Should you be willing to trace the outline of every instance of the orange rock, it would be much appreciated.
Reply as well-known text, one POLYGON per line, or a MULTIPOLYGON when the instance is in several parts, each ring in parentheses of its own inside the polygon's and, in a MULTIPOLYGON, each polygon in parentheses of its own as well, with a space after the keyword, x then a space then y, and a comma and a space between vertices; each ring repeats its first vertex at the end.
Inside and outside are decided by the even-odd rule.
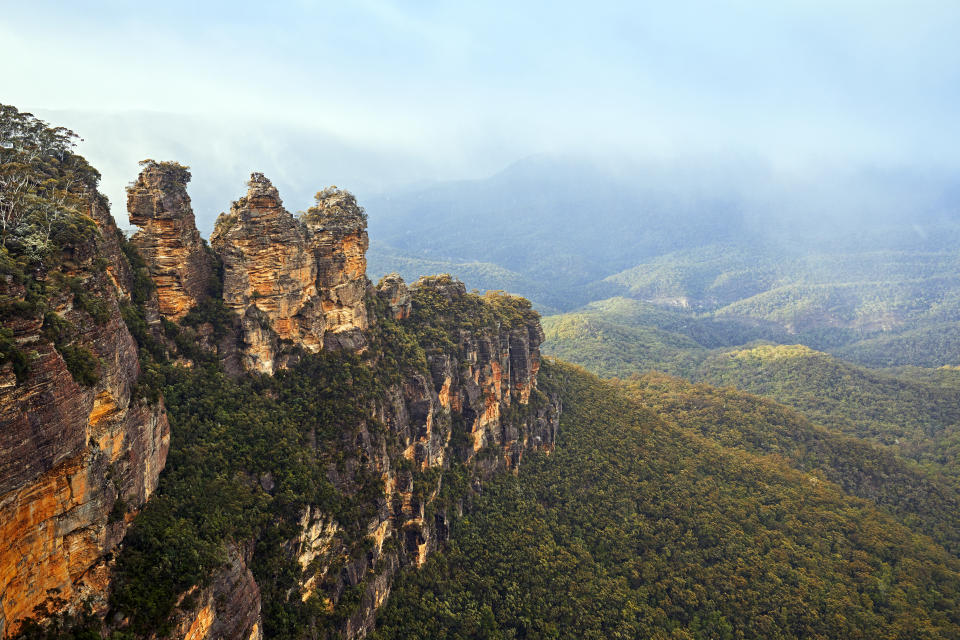
POLYGON ((207 291, 213 272, 213 263, 196 228, 194 214, 185 187, 191 176, 187 168, 175 163, 147 161, 142 162, 143 169, 138 178, 127 190, 130 222, 142 228, 131 239, 145 260, 157 290, 160 314, 172 320, 178 320, 207 295, 207 291))

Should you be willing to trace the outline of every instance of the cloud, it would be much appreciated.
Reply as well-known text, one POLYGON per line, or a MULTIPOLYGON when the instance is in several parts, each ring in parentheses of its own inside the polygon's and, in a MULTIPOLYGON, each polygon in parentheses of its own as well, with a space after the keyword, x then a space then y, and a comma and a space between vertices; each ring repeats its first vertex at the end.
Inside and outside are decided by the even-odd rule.
POLYGON ((109 118, 117 118, 126 141, 137 138, 137 155, 160 151, 207 158, 196 166, 268 164, 293 176, 289 159, 316 164, 320 173, 341 173, 360 184, 387 187, 403 177, 414 180, 486 175, 517 158, 540 152, 623 153, 661 158, 752 153, 786 170, 827 165, 960 168, 956 106, 960 101, 960 49, 954 41, 960 22, 960 5, 952 2, 694 2, 650 3, 594 2, 470 3, 365 1, 354 3, 308 1, 272 3, 172 1, 135 6, 121 1, 74 4, 40 0, 7 7, 0 29, 0 73, 5 79, 2 100, 27 109, 89 114, 80 127, 95 162, 127 167, 130 154, 111 138, 109 118), (132 131, 138 117, 145 130, 132 131), (345 157, 338 172, 336 153, 345 157))

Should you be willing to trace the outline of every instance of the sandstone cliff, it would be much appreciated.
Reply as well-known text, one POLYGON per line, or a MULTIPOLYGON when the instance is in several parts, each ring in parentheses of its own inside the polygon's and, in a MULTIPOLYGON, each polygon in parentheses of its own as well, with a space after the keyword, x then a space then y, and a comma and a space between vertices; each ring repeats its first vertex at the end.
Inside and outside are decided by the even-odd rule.
MULTIPOLYGON (((423 374, 407 374, 401 382, 388 388, 385 400, 377 409, 377 419, 385 425, 396 449, 372 439, 369 454, 383 478, 383 506, 367 528, 368 538, 374 541, 372 549, 342 572, 339 581, 326 597, 335 598, 340 588, 360 585, 364 591, 359 605, 340 630, 346 638, 363 637, 373 629, 377 610, 387 600, 395 571, 407 565, 418 566, 448 538, 450 518, 461 515, 472 494, 481 490, 483 481, 498 472, 517 471, 525 452, 552 451, 557 434, 560 401, 537 392, 536 381, 543 335, 537 316, 525 301, 496 296, 482 297, 467 293, 463 284, 446 276, 420 278, 408 291, 400 278, 386 278, 377 289, 378 297, 389 303, 376 320, 382 323, 395 318, 416 332, 426 323, 443 328, 451 342, 423 341, 428 365, 423 374), (442 494, 443 485, 457 478, 467 483, 466 491, 442 494), (502 303, 522 312, 511 318, 490 309, 502 303)), ((316 574, 306 571, 301 593, 305 598, 331 565, 322 563, 316 574)), ((301 551, 300 562, 308 567, 315 553, 301 551)), ((304 520, 314 525, 327 521, 314 514, 304 520)))
MULTIPOLYGON (((210 242, 223 264, 223 304, 232 313, 243 369, 267 373, 297 366, 305 355, 334 351, 360 354, 384 389, 355 422, 346 424, 332 448, 313 453, 328 463, 328 479, 347 501, 360 494, 376 515, 361 525, 361 534, 346 532, 342 513, 309 506, 294 524, 295 536, 286 542, 286 555, 295 559, 301 575, 284 597, 340 612, 339 632, 345 637, 361 637, 372 629, 376 611, 388 596, 394 573, 406 565, 418 566, 448 536, 450 508, 459 512, 492 473, 517 468, 526 452, 553 449, 559 406, 535 390, 542 336, 538 318, 526 301, 502 295, 477 296, 448 276, 424 277, 409 287, 395 273, 373 288, 366 277, 366 215, 350 193, 332 187, 317 194, 316 203, 298 218, 285 209, 276 188, 261 174, 252 174, 247 193, 219 218, 210 242), (468 484, 455 499, 440 494, 444 479, 452 473, 468 484), (345 611, 340 601, 348 592, 352 603, 345 611)), ((212 629, 233 629, 227 637, 248 638, 261 632, 260 616, 215 603, 242 601, 259 615, 259 603, 244 576, 244 558, 231 551, 235 559, 214 576, 213 583, 190 598, 212 604, 177 613, 177 633, 190 638, 214 637, 212 629)), ((164 287, 159 266, 150 265, 159 291, 164 287)))
POLYGON ((64 246, 62 259, 56 268, 21 279, 8 274, 0 283, 0 296, 5 301, 18 299, 25 302, 4 314, 3 325, 30 363, 19 376, 8 364, 0 370, 0 637, 12 633, 38 606, 53 610, 68 609, 89 598, 96 608, 104 608, 109 572, 108 553, 119 543, 136 512, 155 489, 169 446, 169 431, 163 401, 151 404, 134 394, 140 372, 136 345, 121 315, 120 304, 130 296, 131 271, 120 251, 119 233, 100 196, 95 194, 77 224, 95 223, 83 239, 64 246))
MULTIPOLYGON (((551 451, 556 437, 559 405, 535 388, 542 334, 537 318, 527 302, 507 296, 476 296, 447 276, 423 278, 410 288, 395 275, 369 291, 365 361, 383 390, 367 400, 357 389, 358 418, 345 422, 333 440, 322 446, 308 437, 312 453, 325 461, 327 479, 342 497, 338 505, 362 499, 371 515, 352 532, 348 514, 311 504, 288 527, 293 532, 280 553, 295 560, 294 582, 282 592, 272 589, 273 607, 326 611, 313 625, 320 636, 358 638, 373 630, 377 609, 386 602, 396 573, 404 567, 421 565, 447 539, 451 519, 463 514, 475 494, 492 474, 517 469, 528 451, 551 451), (403 354, 396 353, 397 342, 413 337, 422 347, 403 354)), ((250 611, 220 604, 177 613, 178 637, 215 638, 212 629, 233 629, 231 638, 257 637, 264 623, 250 611)), ((199 602, 250 602, 250 582, 236 578, 244 569, 235 559, 216 575, 211 586, 196 595, 199 602)), ((258 482, 265 491, 273 491, 273 481, 260 473, 258 482)), ((310 377, 318 386, 327 384, 323 377, 310 377)), ((348 413, 351 407, 341 404, 337 412, 348 413)))
POLYGON ((366 254, 369 244, 366 228, 367 221, 366 214, 349 192, 331 187, 316 194, 316 203, 300 217, 307 230, 307 238, 317 264, 317 289, 326 325, 327 334, 325 338, 327 348, 357 350, 363 347, 365 340, 362 332, 369 326, 364 298, 367 289, 366 266, 366 254))
POLYGON ((194 215, 185 187, 191 176, 187 168, 175 163, 146 160, 140 164, 143 168, 137 179, 127 190, 127 207, 131 223, 142 228, 130 239, 148 264, 150 275, 156 287, 160 313, 168 319, 178 320, 206 296, 214 273, 212 256, 207 252, 196 226, 194 215))
POLYGON ((317 193, 316 203, 298 218, 284 209, 279 193, 263 175, 253 173, 246 195, 220 216, 209 253, 198 235, 186 190, 189 173, 180 165, 148 161, 127 195, 132 222, 142 226, 134 241, 126 245, 106 209, 106 201, 95 194, 52 268, 12 271, 0 260, 0 638, 14 632, 39 605, 45 617, 91 604, 100 632, 125 631, 145 637, 257 640, 280 625, 314 637, 362 637, 372 630, 377 610, 387 599, 396 571, 420 565, 448 536, 451 520, 465 511, 490 474, 516 469, 528 452, 553 450, 559 405, 535 388, 542 334, 529 302, 503 295, 468 294, 463 285, 447 276, 423 278, 410 287, 392 274, 374 288, 366 277, 366 214, 350 193, 334 188, 317 193), (198 449, 173 449, 172 478, 186 466, 203 466, 205 482, 163 483, 163 496, 150 504, 122 543, 132 520, 156 488, 171 442, 163 394, 182 401, 170 404, 180 448, 193 437, 198 449), (203 572, 164 566, 168 588, 155 599, 152 571, 126 554, 136 546, 136 558, 171 558, 164 553, 172 528, 186 527, 191 534, 177 538, 173 552, 204 556, 203 572), (221 491, 256 511, 256 523, 237 525, 253 512, 244 507, 230 515, 224 500, 198 500, 197 491, 221 491), (203 538, 211 520, 235 534, 203 538), (260 433, 265 418, 282 427, 269 440, 260 433), (139 601, 150 605, 152 618, 137 615, 139 601), (255 426, 235 433, 233 417, 255 426), (138 580, 149 587, 118 593, 138 580), (278 376, 243 376, 244 370, 278 376), (206 389, 217 380, 220 396, 206 389))

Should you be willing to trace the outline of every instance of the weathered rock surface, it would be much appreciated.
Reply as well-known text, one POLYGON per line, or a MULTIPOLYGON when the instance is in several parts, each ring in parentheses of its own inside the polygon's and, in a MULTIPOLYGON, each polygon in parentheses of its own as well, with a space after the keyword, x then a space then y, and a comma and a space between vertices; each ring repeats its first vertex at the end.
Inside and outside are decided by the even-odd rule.
MULTIPOLYGON (((228 332, 209 323, 189 327, 201 347, 217 351, 225 367, 271 373, 321 349, 365 353, 372 368, 384 361, 373 331, 379 321, 413 340, 425 300, 442 317, 441 341, 417 346, 416 364, 405 363, 403 376, 391 377, 358 424, 344 430, 332 458, 327 479, 346 497, 373 489, 375 505, 361 520, 343 521, 315 506, 304 509, 296 535, 283 547, 303 572, 286 597, 306 602, 313 597, 329 612, 349 593, 353 605, 339 620, 338 636, 360 638, 372 631, 377 610, 388 597, 394 576, 404 566, 419 566, 448 536, 452 510, 460 514, 472 498, 468 489, 457 504, 439 497, 445 470, 464 462, 473 493, 494 473, 517 469, 527 451, 553 449, 559 404, 535 389, 543 336, 536 315, 526 307, 476 297, 449 276, 423 278, 409 288, 395 273, 373 288, 366 277, 366 215, 349 193, 332 187, 317 194, 316 203, 298 219, 285 210, 276 189, 262 174, 252 174, 247 194, 218 219, 211 243, 223 265, 223 303, 237 314, 228 332), (481 309, 480 319, 457 316, 470 309, 481 309), (501 317, 498 310, 509 307, 516 313, 501 317)), ((63 288, 49 301, 54 311, 78 329, 69 343, 89 350, 99 363, 97 381, 86 386, 77 383, 43 329, 44 317, 7 322, 20 344, 31 345, 35 355, 28 377, 18 381, 10 367, 0 371, 0 636, 7 634, 39 604, 51 603, 56 611, 88 599, 104 614, 110 578, 108 554, 121 540, 134 514, 153 492, 169 446, 169 429, 162 403, 151 405, 133 395, 139 372, 137 347, 120 314, 120 303, 132 295, 133 271, 123 256, 116 227, 106 210, 95 204, 91 212, 103 234, 89 246, 76 248, 67 277, 81 279, 83 291, 104 303, 108 312, 95 319, 76 298, 77 289, 63 288)), ((215 263, 197 234, 185 186, 190 174, 178 165, 150 162, 128 191, 131 219, 143 229, 134 237, 158 291, 145 305, 146 319, 162 341, 159 316, 178 321, 210 292, 215 263)), ((173 638, 259 640, 262 635, 260 589, 250 568, 258 540, 232 542, 226 562, 205 585, 184 593, 172 622, 173 638)), ((0 282, 0 295, 20 296, 15 282, 0 282)), ((269 493, 272 479, 254 478, 269 493)))
POLYGON ((406 318, 410 315, 411 307, 411 298, 409 288, 399 274, 395 273, 391 273, 382 278, 376 289, 376 295, 386 301, 394 320, 402 320, 406 318))
MULTIPOLYGON (((103 606, 108 580, 107 554, 121 540, 132 517, 154 490, 169 448, 169 429, 163 403, 151 405, 132 394, 140 372, 136 345, 121 317, 118 301, 129 296, 129 269, 120 253, 117 229, 101 201, 95 196, 89 213, 100 229, 100 237, 73 248, 61 275, 77 284, 76 290, 57 285, 48 273, 48 325, 54 313, 70 330, 61 330, 61 348, 86 349, 97 361, 97 380, 86 387, 75 382, 62 355, 43 331, 44 317, 4 320, 22 350, 33 353, 28 373, 19 381, 8 366, 0 370, 0 637, 12 633, 40 604, 56 610, 75 606, 89 597, 95 606, 103 606), (98 306, 96 317, 80 307, 77 290, 98 306), (106 261, 108 268, 96 268, 98 261, 106 261)), ((15 298, 23 295, 14 282, 0 282, 0 294, 15 298)))
POLYGON ((186 640, 261 640, 263 636, 260 615, 260 590, 248 566, 252 553, 251 544, 247 548, 229 547, 227 564, 218 571, 211 585, 204 589, 195 589, 186 595, 194 600, 195 604, 188 612, 179 614, 169 637, 186 640))
POLYGON ((367 287, 365 254, 368 244, 365 215, 348 192, 329 190, 317 194, 317 203, 298 220, 284 208, 276 188, 261 173, 253 173, 247 195, 233 203, 229 213, 220 215, 210 242, 224 263, 223 297, 225 304, 242 319, 241 348, 245 368, 270 373, 289 364, 296 355, 287 345, 301 348, 310 354, 326 347, 361 351, 365 343, 363 332, 368 326, 364 296, 367 287))
POLYGON ((331 187, 316 194, 316 203, 303 214, 301 219, 307 230, 307 238, 317 264, 317 289, 327 329, 327 347, 354 350, 362 349, 366 341, 362 333, 369 326, 364 298, 368 283, 366 276, 366 252, 369 246, 366 214, 349 192, 331 187))
MULTIPOLYGON (((491 475, 517 469, 527 451, 552 451, 557 433, 559 402, 535 389, 543 336, 534 314, 511 323, 496 321, 455 331, 457 343, 429 349, 426 371, 407 375, 387 388, 367 419, 343 431, 336 450, 349 453, 343 465, 330 464, 327 479, 347 496, 358 489, 361 477, 379 477, 381 490, 368 499, 376 503, 375 513, 358 538, 341 529, 337 513, 328 513, 314 506, 302 511, 297 533, 284 547, 303 573, 287 598, 305 601, 315 597, 323 610, 333 611, 347 592, 360 600, 329 637, 361 638, 374 630, 377 610, 387 601, 396 573, 405 566, 419 566, 448 538, 451 516, 461 515, 471 497, 491 475), (456 505, 440 500, 443 476, 435 472, 466 462, 472 488, 456 505)), ((175 638, 253 638, 261 627, 252 612, 260 610, 248 581, 236 578, 242 571, 235 560, 217 575, 214 587, 198 595, 200 605, 180 617, 175 638)), ((386 302, 384 321, 418 323, 412 314, 417 293, 427 291, 444 299, 452 314, 469 295, 462 284, 447 277, 424 278, 408 288, 399 277, 389 279, 368 293, 386 302)))
MULTIPOLYGON (((559 402, 535 390, 543 334, 537 319, 509 328, 493 324, 475 331, 461 330, 458 344, 453 349, 439 348, 428 356, 430 376, 414 375, 388 388, 384 401, 375 410, 375 419, 387 427, 388 435, 379 437, 361 424, 357 433, 344 434, 344 448, 362 445, 363 457, 384 482, 377 515, 365 529, 372 548, 359 558, 351 555, 338 538, 331 514, 307 510, 301 522, 302 537, 291 545, 305 571, 300 587, 300 596, 305 599, 316 593, 332 606, 348 587, 362 586, 361 603, 340 630, 346 638, 363 637, 373 629, 377 610, 388 598, 394 574, 405 565, 420 566, 449 534, 448 507, 434 504, 441 488, 439 479, 427 486, 417 485, 415 476, 431 469, 449 468, 455 461, 466 462, 477 490, 493 473, 517 469, 525 452, 536 450, 552 451, 557 434, 559 402), (342 564, 338 574, 329 573, 342 564)), ((382 282, 374 294, 388 301, 401 299, 405 314, 399 314, 390 306, 391 317, 409 318, 411 302, 408 287, 398 277, 382 282)), ((411 288, 428 288, 454 303, 467 295, 463 284, 446 277, 423 278, 411 288)), ((349 482, 331 470, 331 481, 342 488, 349 482)))
POLYGON ((206 296, 214 270, 213 260, 205 246, 196 227, 194 215, 186 188, 191 176, 187 168, 175 163, 146 160, 140 164, 143 168, 136 181, 127 188, 127 207, 131 223, 142 228, 131 239, 146 261, 156 287, 160 313, 171 320, 178 320, 206 296))

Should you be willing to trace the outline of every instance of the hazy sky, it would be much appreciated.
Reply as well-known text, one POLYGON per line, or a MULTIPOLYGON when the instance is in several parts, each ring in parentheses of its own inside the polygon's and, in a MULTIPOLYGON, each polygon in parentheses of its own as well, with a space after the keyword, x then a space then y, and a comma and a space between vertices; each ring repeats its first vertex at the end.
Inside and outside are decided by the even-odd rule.
POLYGON ((905 1, 601 2, 274 2, 49 2, 6 3, 0 22, 0 100, 75 128, 88 140, 80 150, 103 169, 109 194, 136 174, 135 159, 173 153, 195 168, 194 186, 202 176, 242 176, 252 168, 275 170, 300 194, 299 181, 350 182, 359 189, 376 189, 409 181, 485 175, 525 155, 561 150, 663 156, 740 153, 757 155, 777 166, 821 166, 825 163, 960 168, 960 2, 905 1), (297 170, 305 162, 319 175, 297 170))

